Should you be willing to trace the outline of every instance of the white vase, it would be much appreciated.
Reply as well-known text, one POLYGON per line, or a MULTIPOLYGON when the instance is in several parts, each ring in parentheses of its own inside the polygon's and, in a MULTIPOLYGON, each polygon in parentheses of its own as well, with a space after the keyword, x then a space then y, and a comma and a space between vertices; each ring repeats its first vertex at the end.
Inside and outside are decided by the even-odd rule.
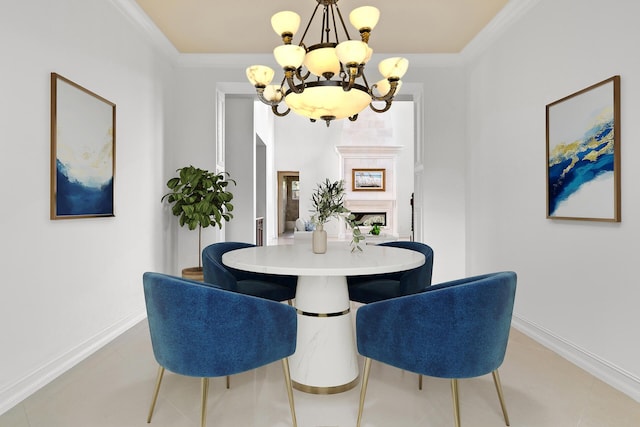
POLYGON ((327 248, 327 234, 325 230, 324 231, 323 226, 324 225, 320 224, 316 226, 316 229, 312 233, 312 247, 313 253, 322 254, 326 252, 327 248))

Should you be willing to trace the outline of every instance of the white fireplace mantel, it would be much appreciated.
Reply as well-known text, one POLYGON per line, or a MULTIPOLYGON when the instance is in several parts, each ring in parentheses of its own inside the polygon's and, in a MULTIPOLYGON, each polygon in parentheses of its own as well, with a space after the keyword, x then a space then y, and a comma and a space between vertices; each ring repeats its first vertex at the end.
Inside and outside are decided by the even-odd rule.
POLYGON ((355 212, 385 212, 387 219, 386 231, 394 234, 398 233, 397 214, 396 172, 397 166, 397 157, 404 146, 379 146, 352 145, 348 146, 336 146, 336 150, 339 155, 340 163, 341 178, 345 181, 345 208, 355 212), (352 191, 352 169, 359 168, 385 169, 386 180, 385 191, 352 191))

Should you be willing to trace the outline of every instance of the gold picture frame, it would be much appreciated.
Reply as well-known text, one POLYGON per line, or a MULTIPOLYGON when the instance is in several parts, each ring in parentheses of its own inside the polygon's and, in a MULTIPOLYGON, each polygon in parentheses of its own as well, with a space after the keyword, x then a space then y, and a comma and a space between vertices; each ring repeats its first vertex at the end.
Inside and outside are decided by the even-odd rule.
POLYGON ((362 168, 360 169, 352 169, 352 191, 386 191, 386 170, 383 168, 362 168))
POLYGON ((50 216, 52 220, 73 218, 110 217, 114 216, 115 144, 116 140, 115 126, 116 114, 116 105, 70 80, 56 73, 51 73, 51 159, 50 216))
POLYGON ((614 76, 546 105, 547 218, 612 222, 620 222, 620 200, 621 196, 620 183, 620 76, 614 76))

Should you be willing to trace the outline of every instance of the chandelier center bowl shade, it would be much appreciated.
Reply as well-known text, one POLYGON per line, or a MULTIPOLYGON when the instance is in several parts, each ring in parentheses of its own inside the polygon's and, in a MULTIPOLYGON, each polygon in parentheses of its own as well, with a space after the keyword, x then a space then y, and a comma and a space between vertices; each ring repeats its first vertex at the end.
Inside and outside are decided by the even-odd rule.
POLYGON ((274 49, 273 55, 285 74, 279 84, 271 84, 275 74, 274 70, 264 65, 254 65, 247 68, 246 73, 248 80, 255 86, 259 100, 271 107, 274 115, 283 116, 293 111, 314 121, 324 120, 328 127, 332 120, 347 118, 352 121, 356 120, 359 113, 368 106, 374 111, 381 113, 389 109, 408 67, 408 61, 404 58, 389 58, 382 61, 378 68, 383 78, 370 86, 364 72, 365 67, 374 52, 369 44, 370 34, 378 22, 380 14, 377 8, 370 6, 357 7, 349 14, 349 20, 360 35, 360 39, 352 39, 337 4, 339 0, 316 0, 317 4, 298 44, 292 44, 295 35, 300 28, 300 16, 292 11, 277 12, 271 19, 273 30, 282 38, 282 44, 274 49), (309 45, 304 41, 315 17, 321 20, 322 33, 318 42, 309 45), (286 107, 283 112, 279 110, 283 100, 286 107))

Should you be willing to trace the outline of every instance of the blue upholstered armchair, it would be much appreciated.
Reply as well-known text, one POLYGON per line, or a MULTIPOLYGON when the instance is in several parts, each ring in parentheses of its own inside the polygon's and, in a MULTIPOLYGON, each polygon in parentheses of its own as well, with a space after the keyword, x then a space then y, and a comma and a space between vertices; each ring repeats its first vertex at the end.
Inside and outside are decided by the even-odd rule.
POLYGON ((510 425, 504 401, 498 371, 504 359, 510 328, 516 288, 516 274, 512 272, 501 272, 472 277, 436 285, 421 293, 365 305, 358 309, 356 317, 356 330, 358 351, 365 357, 365 362, 357 425, 360 426, 372 359, 401 369, 428 376, 451 379, 455 425, 460 427, 460 418, 458 396, 458 379, 474 377, 492 373, 506 424, 510 425))
POLYGON ((279 275, 256 273, 239 270, 225 266, 222 262, 222 257, 224 253, 234 250, 256 246, 252 244, 239 242, 218 242, 204 248, 202 254, 204 282, 215 284, 227 290, 277 301, 283 301, 288 300, 290 304, 295 295, 297 280, 296 276, 279 275))
POLYGON ((407 241, 393 241, 379 244, 382 246, 390 246, 413 250, 424 254, 425 258, 425 264, 412 270, 384 274, 363 276, 352 276, 347 278, 348 287, 350 300, 366 304, 391 298, 417 293, 422 291, 431 285, 433 264, 433 249, 424 243, 407 241))
POLYGON ((165 369, 178 374, 202 378, 202 402, 201 425, 206 426, 206 406, 209 377, 225 376, 254 369, 278 360, 282 361, 292 417, 293 427, 297 426, 287 357, 294 353, 296 346, 297 320, 294 308, 280 303, 224 290, 214 286, 162 274, 148 272, 142 277, 153 352, 159 366, 156 384, 147 422, 151 420, 165 369))

